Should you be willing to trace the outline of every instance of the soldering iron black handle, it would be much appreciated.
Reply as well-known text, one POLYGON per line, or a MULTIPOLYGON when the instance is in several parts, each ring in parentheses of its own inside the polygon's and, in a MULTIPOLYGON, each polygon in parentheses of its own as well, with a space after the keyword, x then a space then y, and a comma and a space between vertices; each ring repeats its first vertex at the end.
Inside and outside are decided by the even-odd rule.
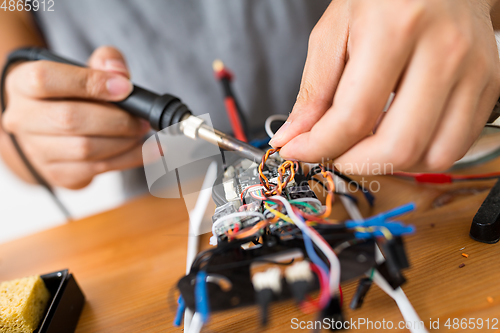
MULTIPOLYGON (((191 115, 190 111, 186 105, 182 103, 178 97, 168 94, 160 95, 135 85, 133 91, 127 98, 122 101, 112 103, 133 115, 149 121, 153 129, 158 130, 168 127, 179 122, 186 116, 191 115)), ((23 48, 12 52, 9 56, 7 63, 13 63, 17 61, 26 61, 47 60, 83 67, 84 65, 74 62, 56 55, 45 49, 37 48, 23 48)))

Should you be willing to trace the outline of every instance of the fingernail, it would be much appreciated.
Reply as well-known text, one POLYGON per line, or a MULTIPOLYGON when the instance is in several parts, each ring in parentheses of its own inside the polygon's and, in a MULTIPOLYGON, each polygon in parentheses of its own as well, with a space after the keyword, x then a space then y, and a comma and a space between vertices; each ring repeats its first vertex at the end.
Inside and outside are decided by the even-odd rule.
POLYGON ((274 135, 272 139, 270 140, 270 144, 274 142, 279 141, 284 134, 286 130, 289 126, 291 122, 288 121, 284 123, 274 135))
POLYGON ((114 96, 122 96, 127 95, 131 92, 133 87, 131 82, 126 78, 122 76, 113 76, 115 77, 109 79, 106 83, 106 87, 109 93, 114 96))
POLYGON ((106 70, 113 71, 117 71, 123 73, 128 73, 128 71, 127 67, 123 61, 115 59, 109 59, 105 61, 104 65, 104 69, 106 70))

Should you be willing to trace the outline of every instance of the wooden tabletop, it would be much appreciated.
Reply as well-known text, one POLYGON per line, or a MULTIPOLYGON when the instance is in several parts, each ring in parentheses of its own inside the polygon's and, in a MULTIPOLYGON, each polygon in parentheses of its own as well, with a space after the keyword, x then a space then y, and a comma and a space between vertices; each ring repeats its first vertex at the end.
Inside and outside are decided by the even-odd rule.
MULTIPOLYGON (((133 201, 117 209, 71 223, 0 245, 0 281, 35 274, 41 274, 68 268, 75 276, 88 299, 77 327, 77 333, 100 332, 181 332, 181 328, 172 327, 177 295, 174 286, 185 270, 186 247, 188 235, 188 216, 182 200, 158 199, 148 195, 133 201)), ((476 182, 447 185, 421 185, 393 177, 371 177, 381 184, 373 211, 363 207, 364 214, 372 214, 412 201, 417 204, 417 211, 403 219, 415 225, 417 230, 406 242, 411 266, 405 273, 408 281, 403 288, 420 317, 428 325, 429 319, 440 319, 440 331, 448 331, 444 324, 448 318, 500 318, 500 244, 489 245, 472 241, 468 235, 472 218, 494 182, 476 182), (470 255, 467 259, 462 256, 462 251, 470 255)), ((393 300, 374 285, 369 292, 361 309, 352 311, 344 304, 345 318, 393 321, 397 323, 403 319, 393 300)), ((254 332, 263 331, 259 326, 258 309, 246 308, 213 315, 204 332, 254 332)), ((268 330, 275 332, 291 332, 291 318, 302 320, 315 320, 314 316, 300 313, 292 301, 271 305, 271 318, 268 330)), ((463 172, 470 173, 500 170, 500 159, 463 172)), ((357 281, 342 284, 346 304, 351 300, 357 281)), ((362 332, 367 329, 352 330, 362 332)))

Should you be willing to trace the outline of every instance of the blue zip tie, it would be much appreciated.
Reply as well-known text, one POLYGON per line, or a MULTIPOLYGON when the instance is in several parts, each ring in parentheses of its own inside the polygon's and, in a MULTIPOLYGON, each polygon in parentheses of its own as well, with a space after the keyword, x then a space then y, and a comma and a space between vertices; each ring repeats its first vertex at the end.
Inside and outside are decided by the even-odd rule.
POLYGON ((402 215, 407 213, 413 211, 416 207, 414 203, 409 203, 388 211, 379 214, 368 218, 362 221, 356 221, 348 220, 345 224, 347 228, 362 227, 377 226, 381 226, 386 224, 388 219, 402 215))
POLYGON ((174 321, 174 326, 180 327, 179 326, 181 325, 184 312, 185 312, 185 303, 182 297, 183 296, 179 296, 178 302, 178 306, 176 314, 174 321))
MULTIPOLYGON (((394 225, 391 227, 386 227, 393 236, 400 236, 404 234, 411 234, 415 232, 415 229, 413 225, 407 226, 398 225, 394 225)), ((355 237, 361 239, 369 239, 369 238, 385 236, 383 232, 379 230, 376 230, 372 232, 356 231, 354 234, 355 237)))

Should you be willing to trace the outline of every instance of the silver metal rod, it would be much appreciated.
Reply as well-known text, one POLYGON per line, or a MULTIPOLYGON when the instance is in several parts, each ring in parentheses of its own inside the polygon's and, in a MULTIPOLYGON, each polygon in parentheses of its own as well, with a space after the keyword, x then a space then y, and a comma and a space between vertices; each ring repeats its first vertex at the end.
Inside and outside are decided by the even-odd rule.
POLYGON ((261 150, 246 143, 236 139, 218 130, 212 129, 205 125, 202 125, 198 130, 198 137, 214 144, 216 144, 220 147, 226 150, 234 151, 241 156, 254 161, 259 164, 265 153, 261 150))
POLYGON ((241 156, 257 163, 260 163, 265 152, 244 142, 236 139, 222 132, 207 126, 202 119, 194 116, 188 116, 181 121, 180 125, 180 129, 183 134, 193 139, 199 138, 218 146, 223 149, 235 152, 241 156))

